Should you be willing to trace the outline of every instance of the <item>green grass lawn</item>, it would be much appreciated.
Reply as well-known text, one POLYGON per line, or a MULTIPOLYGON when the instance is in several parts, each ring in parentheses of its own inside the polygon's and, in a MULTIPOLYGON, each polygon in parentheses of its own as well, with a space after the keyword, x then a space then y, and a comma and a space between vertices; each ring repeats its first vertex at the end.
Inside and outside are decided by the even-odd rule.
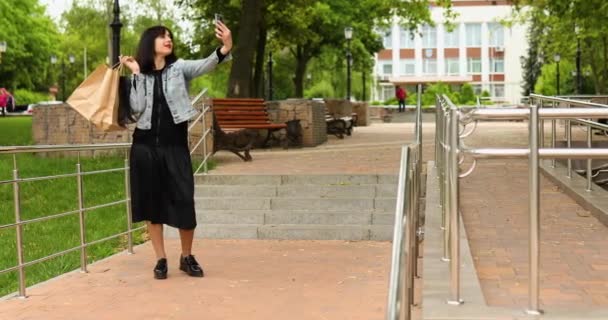
MULTIPOLYGON (((38 218, 66 212, 78 209, 77 177, 71 177, 44 181, 20 183, 20 207, 22 220, 38 218)), ((23 227, 24 258, 26 262, 34 260, 80 245, 79 216, 75 214, 42 222, 30 224, 23 227)), ((89 207, 125 199, 124 172, 98 174, 83 177, 84 207, 89 207)), ((85 216, 86 230, 86 240, 90 242, 123 232, 127 230, 127 220, 125 203, 113 206, 86 212, 85 216)), ((44 157, 43 155, 21 154, 17 157, 20 178, 39 177, 76 172, 77 157, 44 157)), ((80 264, 80 252, 76 251, 26 268, 26 277, 28 286, 79 268, 80 264)), ((31 117, 0 117, 0 146, 27 145, 32 144, 31 127, 31 117)), ((8 155, 0 155, 0 226, 15 223, 13 188, 12 184, 1 184, 4 181, 12 179, 13 157, 8 155)), ((16 236, 15 228, 5 228, 0 230, 0 271, 17 265, 16 236)), ((89 263, 109 256, 126 249, 127 237, 122 237, 89 247, 87 251, 89 263)), ((82 171, 90 171, 123 167, 124 163, 124 156, 106 156, 91 158, 81 158, 82 171)), ((18 272, 0 274, 0 297, 18 290, 18 272)), ((143 231, 139 231, 134 237, 134 244, 144 243, 146 236, 143 231)), ((193 161, 195 168, 201 162, 193 161)), ((137 223, 134 227, 142 226, 137 223)))
MULTIPOLYGON (((42 181, 20 183, 20 203, 21 219, 26 220, 48 216, 78 209, 77 179, 73 177, 42 181)), ((23 226, 23 244, 25 261, 31 261, 80 245, 80 239, 78 214, 23 226)), ((124 172, 85 176, 83 180, 84 206, 89 207, 125 199, 124 172)), ((87 241, 93 241, 125 231, 127 227, 126 208, 125 203, 114 206, 86 212, 85 217, 87 241)), ((25 178, 46 176, 76 172, 77 157, 45 157, 41 155, 21 154, 16 157, 20 177, 25 178)), ((29 286, 78 268, 80 264, 80 252, 74 252, 26 268, 27 285, 29 286)), ((30 117, 0 117, 0 146, 29 145, 32 141, 30 117)), ((15 227, 0 229, 0 271, 17 265, 16 236, 15 227)), ((0 225, 15 223, 13 185, 0 183, 0 225)), ((90 262, 98 260, 123 250, 126 246, 126 236, 89 247, 87 255, 90 262)), ((123 157, 112 156, 93 158, 83 158, 81 163, 83 171, 117 168, 124 165, 123 157)), ((0 274, 0 297, 18 290, 18 272, 0 274)), ((8 155, 0 155, 0 181, 12 180, 13 157, 8 155)), ((140 232, 134 236, 135 243, 143 243, 144 232, 140 232)))
POLYGON ((27 145, 32 144, 32 132, 31 128, 32 122, 32 117, 0 117, 0 146, 27 145))

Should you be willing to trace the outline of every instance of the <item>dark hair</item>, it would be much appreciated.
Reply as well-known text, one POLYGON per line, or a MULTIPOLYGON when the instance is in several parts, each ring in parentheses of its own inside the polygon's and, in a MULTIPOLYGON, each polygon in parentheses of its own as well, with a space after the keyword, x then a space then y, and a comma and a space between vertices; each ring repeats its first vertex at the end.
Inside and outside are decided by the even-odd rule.
MULTIPOLYGON (((154 60, 155 56, 155 39, 168 33, 170 38, 173 39, 173 34, 169 28, 162 26, 155 26, 147 29, 142 33, 138 47, 136 58, 135 58, 139 65, 141 73, 151 73, 155 68, 155 64, 154 60)), ((133 116, 129 98, 132 84, 127 77, 121 76, 119 84, 118 122, 120 126, 124 127, 128 124, 136 121, 135 117, 133 116)), ((166 65, 171 64, 178 60, 173 50, 171 54, 165 57, 166 65)))
MULTIPOLYGON (((140 67, 140 72, 145 74, 154 71, 155 67, 154 59, 155 55, 155 39, 168 33, 170 38, 173 39, 173 35, 170 29, 164 26, 159 25, 147 29, 142 33, 138 47, 136 59, 140 67)), ((165 57, 166 64, 168 65, 178 61, 173 48, 173 52, 169 55, 165 57)))

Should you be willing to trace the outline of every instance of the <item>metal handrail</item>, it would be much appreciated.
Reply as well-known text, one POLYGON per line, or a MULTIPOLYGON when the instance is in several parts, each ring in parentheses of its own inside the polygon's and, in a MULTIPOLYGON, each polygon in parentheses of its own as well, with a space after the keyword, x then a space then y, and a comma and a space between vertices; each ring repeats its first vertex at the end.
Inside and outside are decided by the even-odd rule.
MULTIPOLYGON (((202 168, 205 175, 208 171, 208 161, 213 153, 208 152, 207 148, 207 144, 208 138, 212 132, 211 128, 207 128, 207 123, 206 119, 207 115, 211 110, 211 106, 207 105, 204 102, 200 113, 196 119, 192 123, 189 127, 189 132, 193 131, 198 122, 200 123, 202 128, 201 132, 202 132, 201 136, 191 149, 190 152, 191 157, 198 149, 202 144, 203 152, 203 158, 200 164, 194 172, 195 176, 202 168)), ((207 89, 204 89, 192 101, 192 105, 196 104, 204 98, 207 94, 207 89)))
POLYGON ((417 273, 418 245, 417 239, 419 224, 418 214, 420 207, 419 200, 421 192, 422 150, 422 126, 421 85, 418 85, 418 97, 416 113, 415 136, 415 143, 411 145, 402 147, 400 165, 393 237, 391 268, 389 283, 386 320, 411 320, 411 307, 414 303, 414 278, 417 273))
POLYGON ((460 281, 459 268, 460 264, 458 226, 459 217, 458 192, 459 187, 458 180, 458 156, 469 156, 476 160, 493 158, 510 159, 529 158, 529 179, 530 195, 529 202, 530 214, 529 249, 530 259, 529 276, 530 280, 528 314, 537 315, 541 313, 539 306, 540 280, 539 276, 540 234, 540 221, 539 217, 540 205, 539 170, 540 158, 556 159, 563 158, 569 161, 569 175, 571 171, 570 159, 587 159, 587 168, 588 190, 591 190, 591 159, 601 158, 608 159, 608 149, 591 149, 591 127, 605 129, 604 125, 591 121, 576 118, 608 118, 608 106, 600 104, 561 98, 532 95, 531 100, 541 106, 551 102, 552 108, 541 109, 534 104, 529 105, 529 109, 503 108, 474 109, 467 114, 467 118, 475 120, 506 119, 529 119, 529 149, 507 148, 464 148, 460 141, 463 137, 458 134, 458 123, 462 123, 461 112, 449 100, 446 96, 437 97, 437 106, 441 109, 436 111, 438 116, 437 122, 436 149, 438 176, 448 182, 440 183, 443 213, 451 223, 445 225, 444 236, 444 251, 450 254, 445 256, 450 262, 450 297, 448 303, 457 305, 463 303, 460 299, 460 281), (571 149, 571 122, 579 122, 588 126, 587 135, 587 148, 571 149), (556 119, 565 119, 568 148, 556 148, 556 119), (552 140, 550 148, 544 148, 543 119, 552 119, 552 140), (568 108, 556 108, 557 103, 565 103, 568 108), (569 108, 575 105, 579 108, 569 108))
MULTIPOLYGON (((0 270, 0 274, 17 271, 19 282, 18 297, 26 297, 26 277, 25 268, 72 252, 80 251, 80 268, 82 272, 87 272, 88 257, 85 250, 93 245, 127 235, 127 249, 129 253, 133 253, 133 233, 143 229, 144 227, 133 228, 132 224, 129 173, 130 169, 127 149, 131 147, 131 143, 108 143, 104 144, 52 145, 20 146, 0 146, 0 155, 12 155, 13 161, 13 174, 12 179, 0 181, 0 185, 13 184, 15 223, 0 225, 0 230, 11 228, 16 228, 17 265, 6 269, 0 270), (78 189, 78 209, 70 211, 27 220, 22 220, 20 184, 24 183, 59 179, 76 177, 78 189), (42 222, 72 215, 78 215, 80 228, 80 245, 75 247, 34 260, 26 262, 24 257, 23 234, 23 227, 30 224, 42 222), (17 155, 27 153, 34 154, 43 152, 77 152, 76 173, 61 174, 52 176, 22 178, 19 174, 17 155), (102 174, 123 171, 124 177, 125 199, 88 207, 84 206, 83 183, 83 176, 102 174), (126 203, 127 230, 95 241, 87 241, 85 236, 86 232, 86 226, 85 221, 87 212, 126 203), (119 168, 115 168, 91 171, 82 171, 80 154, 84 151, 96 151, 98 150, 125 150, 123 166, 119 168)), ((205 127, 205 112, 209 110, 208 106, 203 105, 203 111, 193 124, 202 119, 203 123, 204 140, 210 132, 205 127)), ((207 91, 206 88, 191 101, 193 106, 199 102, 205 95, 207 91)), ((209 158, 204 143, 204 165, 209 158)), ((194 128, 194 124, 188 128, 189 134, 194 128)), ((200 140, 196 147, 200 145, 200 140)))

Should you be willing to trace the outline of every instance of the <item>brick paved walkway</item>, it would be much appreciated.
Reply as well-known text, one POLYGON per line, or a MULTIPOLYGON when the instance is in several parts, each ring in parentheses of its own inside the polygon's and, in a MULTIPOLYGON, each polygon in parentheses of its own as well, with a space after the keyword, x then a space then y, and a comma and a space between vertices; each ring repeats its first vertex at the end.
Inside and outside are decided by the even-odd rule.
MULTIPOLYGON (((268 247, 257 241, 214 242, 203 241, 198 252, 209 273, 209 278, 193 280, 175 273, 175 261, 171 260, 172 278, 165 282, 151 281, 149 268, 153 264, 150 247, 140 249, 142 257, 116 256, 90 269, 94 272, 87 275, 75 274, 29 290, 34 295, 27 301, 15 300, 0 303, 0 319, 40 319, 43 313, 45 319, 67 319, 71 317, 103 319, 115 314, 136 319, 182 319, 189 315, 205 315, 205 319, 227 319, 225 314, 234 314, 236 319, 346 319, 379 319, 383 318, 390 252, 390 243, 356 243, 334 242, 323 246, 321 242, 273 242, 268 247), (183 304, 194 296, 198 304, 183 304)), ((482 161, 474 174, 462 182, 462 212, 476 265, 487 302, 492 305, 521 307, 525 305, 527 289, 527 169, 525 161, 482 161)), ((547 306, 608 307, 608 229, 558 190, 543 179, 542 210, 542 303, 547 306)), ((219 168, 212 173, 231 174, 398 173, 400 144, 413 138, 413 125, 405 123, 356 128, 354 136, 341 140, 331 137, 328 143, 318 148, 282 151, 254 151, 254 162, 246 163, 228 153, 218 153, 219 168)), ((467 140, 467 146, 527 146, 527 124, 514 122, 481 123, 476 133, 467 140)), ((433 123, 424 123, 424 160, 433 159, 433 123)), ((177 243, 169 242, 170 252, 177 252, 177 243)), ((584 136, 583 131, 575 130, 575 136, 584 136)))
POLYGON ((190 278, 176 268, 179 242, 171 240, 167 243, 169 266, 169 279, 161 281, 152 279, 153 257, 151 245, 147 244, 136 249, 136 255, 120 254, 91 266, 89 274, 72 273, 28 290, 30 296, 27 300, 15 299, 0 302, 0 320, 73 320, 148 319, 152 320, 187 319, 224 320, 311 319, 382 319, 384 315, 390 258, 390 242, 303 241, 201 240, 195 242, 195 251, 206 272, 206 278, 190 278))
MULTIPOLYGON (((528 283, 528 168, 526 160, 486 160, 479 162, 473 175, 461 181, 461 209, 477 271, 487 303, 496 306, 516 306, 521 309, 527 306, 528 283)), ((541 305, 548 307, 608 307, 608 237, 608 229, 547 180, 541 178, 541 305)), ((467 146, 527 147, 527 123, 485 123, 467 141, 467 146)), ((573 132, 577 139, 584 139, 584 132, 577 128, 573 132)))

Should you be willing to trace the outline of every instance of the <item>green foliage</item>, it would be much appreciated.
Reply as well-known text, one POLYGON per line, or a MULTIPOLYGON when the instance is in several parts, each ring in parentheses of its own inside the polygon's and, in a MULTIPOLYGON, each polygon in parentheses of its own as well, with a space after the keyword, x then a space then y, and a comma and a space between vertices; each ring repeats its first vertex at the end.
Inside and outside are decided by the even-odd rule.
POLYGON ((482 97, 491 97, 490 93, 488 92, 490 91, 484 90, 483 89, 481 96, 482 97))
MULTIPOLYGON (((534 90, 535 93, 546 95, 557 95, 557 68, 555 63, 553 64, 547 64, 542 67, 541 74, 536 83, 534 90)), ((571 73, 575 68, 574 64, 567 61, 560 61, 560 95, 574 94, 575 90, 574 86, 575 84, 575 80, 571 73)))
POLYGON ((24 105, 36 103, 44 101, 49 101, 50 98, 48 94, 44 93, 34 92, 27 90, 23 89, 19 89, 12 93, 15 99, 15 104, 24 105))
POLYGON ((7 42, 7 50, 2 56, 2 62, 0 66, 0 86, 7 87, 13 91, 17 88, 23 88, 31 90, 44 91, 48 90, 48 80, 49 58, 56 49, 60 39, 57 29, 51 19, 45 16, 45 9, 35 0, 1 0, 0 5, 0 39, 7 42))
POLYGON ((473 88, 469 83, 464 83, 466 84, 463 84, 460 90, 460 95, 459 100, 458 100, 460 104, 465 104, 470 105, 468 104, 473 104, 475 100, 475 94, 473 88))
POLYGON ((418 94, 416 93, 409 93, 406 99, 406 104, 409 105, 415 105, 417 104, 417 100, 418 94))
POLYGON ((394 97, 393 97, 389 99, 384 102, 384 105, 398 105, 398 100, 394 97))
POLYGON ((429 85, 423 93, 422 98, 422 105, 434 105, 436 100, 436 95, 440 95, 445 94, 452 100, 453 97, 450 96, 452 93, 451 87, 447 84, 441 82, 429 85))
POLYGON ((328 80, 320 80, 322 81, 315 82, 309 89, 305 90, 305 98, 328 97, 334 97, 336 96, 334 90, 334 89, 331 84, 328 80))
MULTIPOLYGON (((607 52, 608 16, 608 2, 603 0, 574 1, 568 0, 536 1, 528 0, 517 0, 513 2, 520 8, 526 8, 521 10, 516 18, 522 21, 533 21, 533 26, 541 36, 538 37, 539 43, 532 43, 539 48, 536 54, 528 54, 527 69, 531 69, 530 65, 538 61, 541 56, 545 64, 553 64, 553 56, 560 53, 561 61, 575 61, 578 40, 580 41, 582 56, 582 69, 590 69, 591 73, 588 81, 592 81, 594 88, 593 93, 599 94, 608 92, 608 56, 607 52), (579 33, 574 32, 578 28, 579 33)), ((545 79, 542 86, 545 91, 549 90, 547 84, 549 79, 545 79)), ((533 74, 526 78, 533 78, 533 74)))

